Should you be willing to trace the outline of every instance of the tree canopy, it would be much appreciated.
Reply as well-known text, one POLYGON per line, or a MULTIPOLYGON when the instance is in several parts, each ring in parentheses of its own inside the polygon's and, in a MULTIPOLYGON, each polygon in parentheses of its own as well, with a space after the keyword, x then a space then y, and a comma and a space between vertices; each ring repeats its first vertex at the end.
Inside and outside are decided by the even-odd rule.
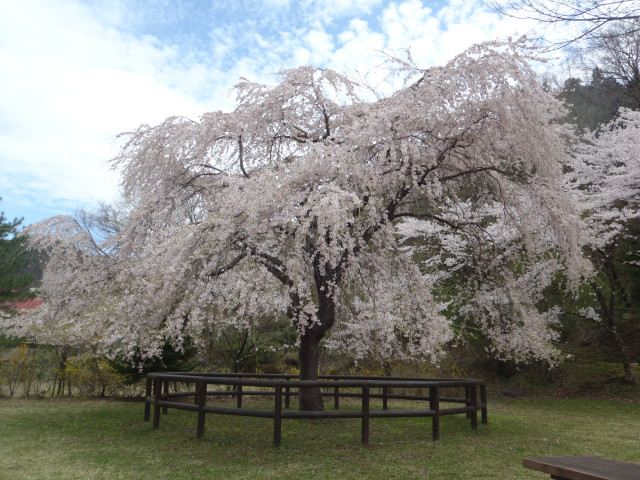
MULTIPOLYGON (((488 43, 472 47, 442 67, 420 70, 400 60, 396 70, 407 77, 407 87, 375 101, 364 101, 365 87, 334 71, 303 67, 282 72, 276 85, 261 85, 243 79, 236 87, 237 107, 232 113, 210 112, 195 120, 175 116, 156 126, 145 125, 125 135, 126 143, 112 164, 122 175, 122 189, 130 209, 122 229, 100 244, 75 220, 56 217, 27 230, 34 243, 49 248, 53 255, 43 283, 52 300, 31 320, 42 332, 52 325, 115 355, 158 356, 168 341, 178 349, 187 337, 197 344, 205 332, 215 332, 232 323, 250 329, 269 312, 287 316, 298 337, 301 379, 317 378, 320 340, 355 357, 418 358, 438 361, 444 344, 455 336, 450 317, 444 314, 454 297, 442 294, 443 279, 464 269, 469 288, 466 306, 455 313, 476 323, 492 341, 492 349, 512 358, 552 358, 553 312, 539 312, 535 300, 560 268, 576 281, 585 269, 580 252, 581 224, 560 183, 561 167, 567 160, 562 136, 566 129, 552 120, 563 114, 562 106, 537 82, 526 42, 488 43), (432 249, 423 251, 420 266, 403 240, 426 230, 438 235, 432 249), (549 268, 532 267, 542 257, 549 268)), ((322 409, 319 391, 301 391, 302 409, 322 409)))

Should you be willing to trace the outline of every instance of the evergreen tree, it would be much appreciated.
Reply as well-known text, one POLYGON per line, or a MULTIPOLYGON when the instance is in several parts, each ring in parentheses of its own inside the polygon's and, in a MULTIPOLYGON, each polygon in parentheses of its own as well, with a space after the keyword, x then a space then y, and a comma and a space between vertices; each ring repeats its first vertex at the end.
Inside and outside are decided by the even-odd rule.
POLYGON ((32 296, 29 287, 34 280, 34 276, 26 271, 29 264, 29 251, 26 245, 27 240, 26 237, 16 235, 17 229, 21 224, 23 219, 16 219, 9 221, 2 212, 0 215, 0 303, 16 300, 20 300, 32 296))
POLYGON ((570 121, 576 125, 576 131, 580 134, 596 131, 603 125, 608 123, 615 118, 620 107, 627 106, 626 89, 612 77, 605 74, 599 67, 593 69, 590 81, 586 84, 579 78, 570 78, 565 81, 564 86, 558 97, 565 102, 569 110, 570 121))

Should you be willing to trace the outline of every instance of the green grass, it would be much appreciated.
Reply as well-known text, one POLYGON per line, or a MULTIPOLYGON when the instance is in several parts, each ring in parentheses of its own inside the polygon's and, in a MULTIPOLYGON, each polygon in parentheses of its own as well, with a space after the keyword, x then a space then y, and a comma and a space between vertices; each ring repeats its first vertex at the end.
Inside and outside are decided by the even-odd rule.
POLYGON ((204 439, 195 438, 196 414, 172 410, 162 417, 159 430, 152 430, 150 423, 142 422, 143 404, 103 400, 52 400, 0 399, 0 479, 223 479, 247 478, 256 479, 358 479, 362 478, 385 479, 542 479, 548 476, 522 468, 522 457, 531 456, 587 454, 604 456, 640 463, 640 404, 593 400, 504 400, 489 402, 489 426, 480 426, 477 433, 472 432, 464 415, 442 418, 440 442, 431 442, 431 419, 371 419, 370 446, 360 446, 360 421, 347 419, 301 420, 283 420, 282 447, 272 448, 272 421, 267 419, 208 415, 204 439))

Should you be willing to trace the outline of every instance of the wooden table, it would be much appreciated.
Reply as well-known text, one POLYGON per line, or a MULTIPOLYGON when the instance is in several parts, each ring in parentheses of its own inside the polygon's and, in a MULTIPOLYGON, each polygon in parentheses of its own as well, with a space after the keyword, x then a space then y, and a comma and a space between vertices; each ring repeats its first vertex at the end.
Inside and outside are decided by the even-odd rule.
POLYGON ((640 480, 640 465, 632 463, 624 462, 600 457, 590 456, 568 456, 566 457, 550 457, 528 458, 523 459, 523 466, 531 469, 550 474, 552 479, 563 480, 640 480))

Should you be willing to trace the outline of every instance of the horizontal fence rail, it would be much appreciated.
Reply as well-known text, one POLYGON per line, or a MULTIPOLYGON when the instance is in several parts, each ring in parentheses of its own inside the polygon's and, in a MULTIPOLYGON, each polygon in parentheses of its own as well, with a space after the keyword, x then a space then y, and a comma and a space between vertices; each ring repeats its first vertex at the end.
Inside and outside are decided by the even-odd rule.
POLYGON ((169 408, 198 412, 197 437, 203 437, 206 414, 218 414, 274 418, 273 445, 278 446, 281 442, 281 419, 344 418, 361 418, 361 440, 364 445, 369 443, 369 419, 374 418, 407 417, 432 417, 432 436, 434 441, 440 438, 440 417, 447 415, 465 414, 470 421, 472 430, 477 430, 479 410, 482 423, 487 425, 487 409, 486 386, 483 380, 473 379, 321 375, 318 380, 298 380, 297 375, 273 374, 211 373, 189 372, 185 373, 151 373, 147 375, 144 420, 149 422, 153 405, 153 429, 158 428, 162 411, 165 415, 169 408), (316 388, 320 388, 323 396, 333 398, 334 409, 319 411, 289 411, 291 397, 297 397, 300 388, 316 388), (273 396, 274 402, 272 409, 257 409, 243 408, 243 396, 273 396), (420 401, 429 408, 413 409, 388 409, 389 400, 411 400, 420 401), (236 408, 207 405, 207 398, 221 395, 236 397, 236 408), (340 410, 340 398, 361 398, 360 410, 340 410), (193 390, 169 393, 169 385, 172 381, 195 385, 193 390), (382 399, 382 409, 371 409, 371 399, 382 399), (416 390, 416 394, 397 393, 397 391, 416 390), (442 403, 458 403, 464 406, 451 407, 442 403), (448 395, 440 395, 444 390, 448 395), (219 387, 213 390, 210 386, 219 387))

